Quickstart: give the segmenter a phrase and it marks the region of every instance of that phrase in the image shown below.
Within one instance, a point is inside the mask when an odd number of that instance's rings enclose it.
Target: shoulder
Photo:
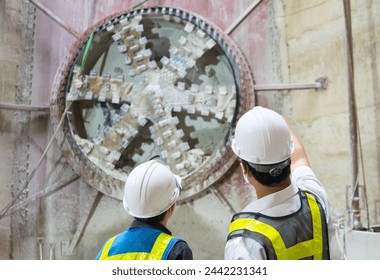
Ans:
[[[327,194],[325,189],[321,182],[317,178],[315,174],[312,169],[308,166],[300,166],[293,171],[291,176],[292,184],[302,190],[307,191],[315,195],[320,203],[321,203],[325,211],[327,216],[327,220],[329,220],[329,204]]]
[[[264,247],[259,242],[252,238],[248,237],[236,237],[227,241],[225,248],[224,257],[225,260],[263,260],[267,259]]]
[[[193,258],[192,250],[191,249],[187,243],[187,242],[181,239],[176,238],[176,242],[172,248],[169,254],[168,259],[171,260],[192,260]]]
[[[314,172],[310,167],[306,166],[301,166],[299,167],[298,167],[292,172],[291,177],[292,184],[297,187],[304,190],[307,190],[313,193],[316,191],[319,192],[324,192],[325,194],[325,190],[322,184],[317,178]]]
[[[293,171],[292,169],[291,175],[292,173],[292,179],[294,179],[305,176],[314,176],[315,178],[315,174],[313,170],[310,166],[304,165],[296,167]]]

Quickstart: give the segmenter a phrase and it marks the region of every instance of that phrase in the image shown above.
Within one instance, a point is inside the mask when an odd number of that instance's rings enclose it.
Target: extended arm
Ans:
[[[326,216],[326,220],[330,223],[330,219],[329,204],[327,194],[325,188],[317,178],[312,170],[303,145],[300,140],[297,136],[292,128],[288,124],[289,130],[295,146],[294,151],[291,157],[291,165],[292,179],[292,183],[301,189],[310,191],[312,193],[318,196],[320,200],[325,211]],[[298,168],[298,167],[304,166],[304,168]]]
[[[309,166],[310,168],[310,163],[307,157],[306,152],[302,143],[288,123],[289,130],[291,135],[291,137],[294,143],[294,151],[291,157],[291,170],[294,171],[297,167],[302,166]]]

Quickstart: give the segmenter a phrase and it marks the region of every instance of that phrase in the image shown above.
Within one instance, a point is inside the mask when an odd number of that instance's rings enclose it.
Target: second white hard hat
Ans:
[[[154,160],[149,161],[141,164],[132,170],[127,179],[125,184],[123,202],[124,209],[133,217],[142,218],[149,218],[157,216],[163,213],[171,207],[177,200],[181,190],[181,178],[171,172],[167,166]]]
[[[291,155],[294,149],[294,145],[289,132],[288,126],[284,119],[281,115],[274,111],[260,106],[257,106],[244,114],[238,121],[236,126],[234,138],[232,140],[232,149],[238,157],[250,163],[262,165],[273,165],[287,160]]]

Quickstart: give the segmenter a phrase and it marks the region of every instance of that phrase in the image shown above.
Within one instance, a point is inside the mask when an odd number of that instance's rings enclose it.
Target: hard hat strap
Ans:
[[[249,162],[247,162],[248,164],[258,172],[265,173],[269,173],[272,177],[276,177],[282,174],[282,172],[290,163],[290,158],[278,164],[266,165],[261,165]]]

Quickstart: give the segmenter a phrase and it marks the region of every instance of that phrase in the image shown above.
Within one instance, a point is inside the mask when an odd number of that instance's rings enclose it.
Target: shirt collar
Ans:
[[[242,212],[261,212],[261,213],[266,211],[269,209],[275,208],[279,205],[294,197],[298,192],[298,188],[292,184],[280,191],[266,196],[256,200],[250,203]]]

